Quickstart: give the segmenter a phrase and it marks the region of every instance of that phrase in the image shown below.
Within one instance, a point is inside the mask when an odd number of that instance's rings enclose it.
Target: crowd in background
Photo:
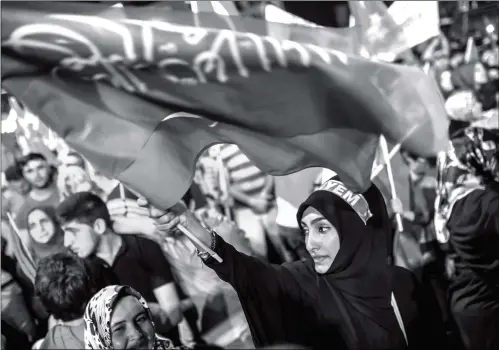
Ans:
[[[100,176],[81,155],[73,151],[53,155],[54,162],[41,153],[27,153],[5,170],[2,188],[2,349],[41,349],[86,348],[119,348],[117,344],[129,342],[150,348],[197,347],[251,348],[255,345],[238,295],[229,283],[221,280],[213,270],[204,266],[195,247],[181,231],[175,230],[166,235],[150,215],[150,210],[136,204],[140,195],[117,181]],[[401,151],[409,170],[411,199],[409,208],[384,198],[393,222],[393,262],[412,270],[437,301],[438,313],[445,327],[447,344],[454,349],[497,349],[499,345],[499,215],[498,42],[496,30],[472,34],[463,46],[442,35],[432,40],[418,58],[418,64],[434,76],[445,98],[451,143],[449,151],[435,159],[423,159]],[[298,208],[287,208],[279,193],[296,189],[280,189],[276,179],[256,168],[236,145],[215,145],[200,156],[194,180],[183,201],[206,229],[213,230],[240,252],[277,264],[309,258],[302,232],[295,219]],[[308,169],[310,182],[296,184],[303,200],[332,175],[328,169]],[[146,336],[132,339],[119,326],[111,325],[111,319],[136,317],[134,322],[143,322]],[[404,232],[397,231],[395,216],[403,217]],[[92,329],[91,319],[97,319],[107,327]]]

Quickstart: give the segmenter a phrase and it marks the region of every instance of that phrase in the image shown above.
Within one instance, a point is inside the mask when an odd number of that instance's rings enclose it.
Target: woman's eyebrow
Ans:
[[[326,220],[326,218],[322,217],[318,217],[314,219],[309,223],[312,225],[318,223],[318,222]],[[305,227],[307,226],[305,222],[302,221],[300,222],[301,226]]]
[[[142,311],[137,313],[134,317],[135,318],[139,316],[146,315],[147,314],[145,310]]]
[[[318,217],[314,219],[311,221],[311,224],[313,224],[326,220],[324,217]]]
[[[116,326],[120,325],[126,322],[125,320],[121,320],[121,321],[116,322],[112,324],[111,323],[111,328],[115,327]]]

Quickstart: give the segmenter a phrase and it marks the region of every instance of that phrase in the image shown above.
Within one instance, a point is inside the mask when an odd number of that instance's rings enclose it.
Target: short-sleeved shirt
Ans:
[[[153,240],[137,235],[130,235],[121,235],[122,241],[121,247],[111,267],[111,269],[119,280],[119,284],[130,286],[141,294],[147,302],[157,303],[158,302],[154,294],[154,289],[175,281],[174,280],[171,267],[159,244]],[[168,334],[161,334],[171,339],[176,345],[179,341],[178,328],[174,327]]]
[[[174,281],[170,265],[158,243],[150,239],[137,235],[121,235],[122,241],[121,247],[111,267],[111,269],[117,277],[121,285],[128,285],[136,290],[149,302],[158,302],[153,291],[157,288]]]

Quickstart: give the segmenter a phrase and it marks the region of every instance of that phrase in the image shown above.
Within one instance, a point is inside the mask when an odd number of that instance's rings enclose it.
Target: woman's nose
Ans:
[[[139,326],[138,325],[134,325],[130,327],[128,327],[128,329],[127,336],[131,343],[139,342],[142,338],[143,337],[143,333]]]
[[[311,231],[308,235],[306,239],[306,247],[309,252],[316,250],[320,248],[320,243],[318,239],[318,235]]]

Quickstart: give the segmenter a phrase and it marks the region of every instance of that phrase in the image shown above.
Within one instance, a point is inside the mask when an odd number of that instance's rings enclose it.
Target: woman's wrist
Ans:
[[[217,241],[217,235],[215,231],[211,231],[210,233],[211,239],[210,245],[207,246],[213,251],[217,250],[216,249]],[[200,249],[197,249],[197,254],[204,262],[208,261],[211,257],[210,253]]]

